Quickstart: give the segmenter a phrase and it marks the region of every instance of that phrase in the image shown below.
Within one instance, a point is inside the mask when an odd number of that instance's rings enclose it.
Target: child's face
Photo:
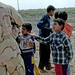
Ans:
[[[53,27],[54,31],[57,32],[61,31],[62,25],[59,25],[58,22],[54,22]]]
[[[22,26],[22,34],[28,34],[28,32],[26,28]]]
[[[53,16],[54,15],[54,11],[51,10],[48,14],[50,15],[48,16]]]

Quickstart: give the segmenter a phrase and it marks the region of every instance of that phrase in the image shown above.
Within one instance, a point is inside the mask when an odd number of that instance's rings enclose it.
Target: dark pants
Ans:
[[[28,57],[24,55],[24,53],[21,54],[21,55],[24,61],[24,63],[26,71],[26,75],[34,75],[34,64],[32,64],[32,56],[28,56]]]
[[[39,68],[42,69],[45,67],[47,67],[51,66],[50,61],[49,63],[50,57],[50,45],[49,44],[45,45],[44,44],[40,44],[39,56],[40,56],[39,64]]]

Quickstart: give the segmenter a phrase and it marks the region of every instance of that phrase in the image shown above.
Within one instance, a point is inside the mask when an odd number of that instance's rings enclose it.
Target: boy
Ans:
[[[68,16],[67,12],[65,11],[61,11],[63,12],[59,12],[59,18],[62,18],[65,22],[65,26],[63,30],[64,34],[65,32],[69,38],[71,37],[73,28],[71,24],[67,22]]]
[[[32,68],[34,71],[36,75],[40,75],[40,72],[35,62],[35,60],[34,60],[34,55],[32,54],[30,57],[33,57],[31,59],[33,64],[34,64],[34,67]],[[28,35],[29,33],[31,33],[31,30],[32,30],[32,25],[30,23],[26,23],[21,26],[24,26],[27,29],[27,33],[23,33],[23,31],[21,32],[25,35],[27,34]],[[30,36],[31,38],[29,39],[29,43],[31,47],[34,48],[33,51],[34,51],[35,47],[34,47],[35,45],[34,45],[35,43],[34,43],[34,39],[33,36]],[[21,36],[18,36],[18,38],[16,39],[18,43],[20,44]],[[25,63],[26,71],[28,71],[28,69],[26,63]],[[24,56],[22,55],[23,58],[24,60],[25,61],[28,61],[24,59]],[[29,73],[27,74],[27,72],[26,72],[26,75],[29,75]],[[31,75],[33,75],[32,73],[30,73]],[[22,50],[20,46],[20,49]],[[32,39],[31,41],[30,39]],[[23,29],[23,28],[22,28]],[[25,31],[24,31],[25,32]],[[22,51],[21,51],[22,52]],[[29,55],[28,55],[29,56]],[[26,57],[26,56],[25,56]],[[29,61],[29,60],[28,60]]]
[[[43,16],[39,21],[37,24],[37,26],[39,29],[39,36],[43,37],[47,37],[51,34],[49,33],[52,33],[52,29],[50,27],[50,20],[53,15],[54,15],[55,7],[51,5],[50,4],[47,8],[47,14],[43,15]],[[50,57],[50,53],[51,53],[49,44],[44,45],[40,43],[40,47],[39,50],[40,48],[39,52],[40,58],[39,64],[39,68],[41,72],[45,72],[44,67],[46,67],[46,70],[50,70],[52,68],[50,62],[49,63]]]
[[[59,11],[61,12],[57,11],[55,14],[55,18],[59,18],[58,17],[64,20],[65,22],[65,26],[63,30],[64,33],[70,38],[71,37],[73,28],[72,25],[67,22],[68,16],[67,12],[65,11]],[[70,75],[70,63],[68,66],[68,75]]]
[[[71,37],[73,28],[72,25],[67,22],[68,16],[67,12],[65,11],[59,11],[55,12],[55,15],[54,16],[56,19],[59,18],[63,19],[65,22],[65,26],[63,30],[64,33],[70,38]]]
[[[21,50],[22,55],[21,53],[21,55],[24,61],[25,66],[26,70],[26,75],[34,75],[34,64],[32,60],[33,58],[34,52],[33,45],[33,41],[32,36],[27,33],[31,32],[29,31],[32,30],[32,27],[30,23],[24,23],[22,26],[22,34],[18,36],[16,40],[17,40],[18,43]]]
[[[46,38],[42,38],[38,36],[37,36],[34,38],[42,43],[45,43],[46,45],[47,42],[51,44],[50,45],[52,49],[53,62],[55,66],[55,71],[56,75],[67,75],[67,71],[68,65],[72,59],[73,58],[73,54],[72,45],[70,41],[70,40],[67,35],[63,32],[62,31],[64,28],[64,24],[65,24],[64,20],[60,19],[55,19],[54,22],[53,28],[55,32],[54,32],[49,36]]]

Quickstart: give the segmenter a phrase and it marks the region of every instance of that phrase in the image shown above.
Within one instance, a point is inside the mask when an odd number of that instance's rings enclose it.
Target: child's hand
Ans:
[[[34,46],[32,39],[29,39],[28,41],[29,43],[29,45],[32,49]]]
[[[35,37],[37,35],[33,32],[29,33],[30,35]]]

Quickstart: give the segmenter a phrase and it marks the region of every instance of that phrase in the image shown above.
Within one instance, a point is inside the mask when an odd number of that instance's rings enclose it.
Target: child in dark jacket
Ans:
[[[51,21],[50,21],[52,16],[54,15],[55,7],[51,5],[50,4],[47,8],[47,14],[43,15],[41,19],[38,21],[37,26],[39,29],[39,36],[43,37],[47,37],[51,34],[49,33],[52,33],[52,29],[50,28],[51,26]],[[44,45],[40,43],[39,48],[39,55],[40,59],[39,60],[39,66],[38,66],[41,72],[46,72],[46,71],[47,70],[49,70],[52,68],[50,60],[50,54],[51,52],[49,44]],[[46,70],[45,70],[44,68],[45,68],[47,69]]]

